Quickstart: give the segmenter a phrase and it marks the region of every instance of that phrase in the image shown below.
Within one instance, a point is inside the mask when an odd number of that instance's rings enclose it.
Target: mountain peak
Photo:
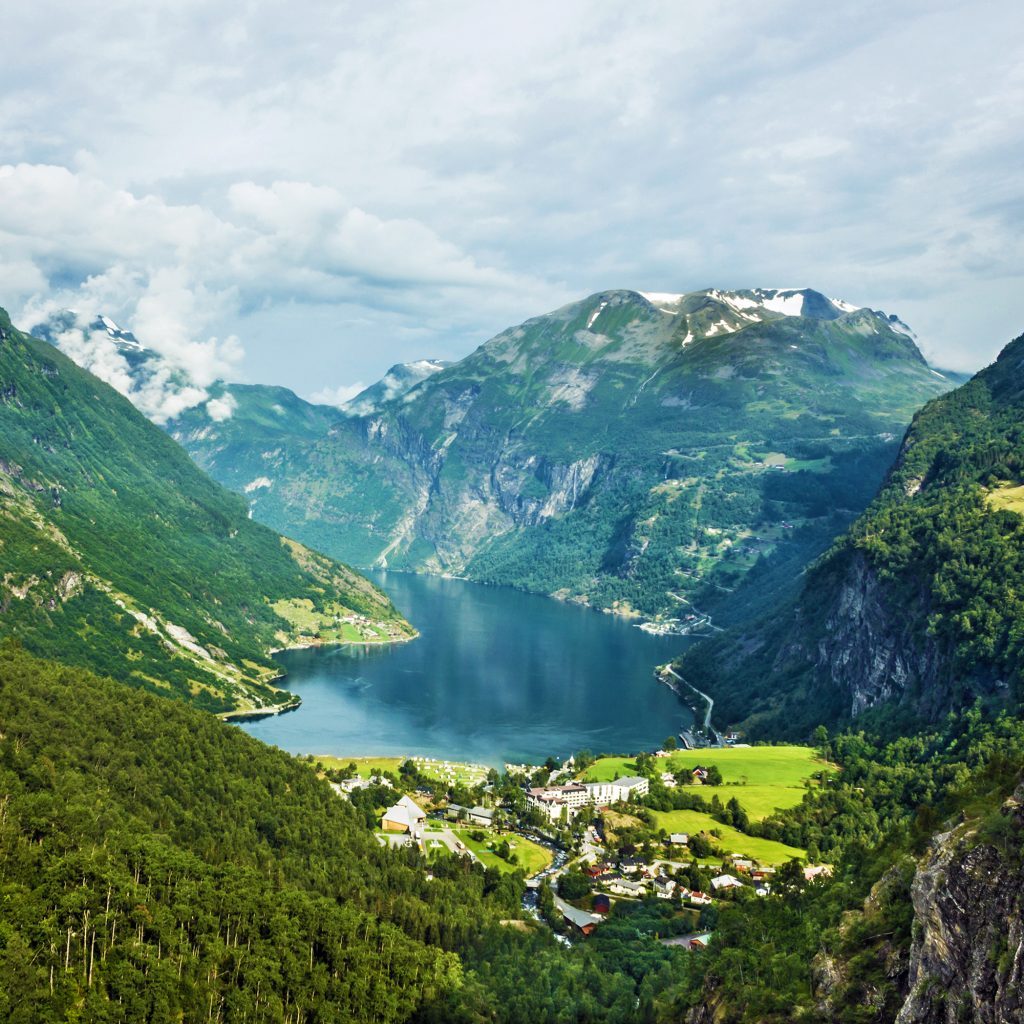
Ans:
[[[429,358],[425,358],[411,362],[392,365],[381,379],[352,398],[341,407],[347,413],[354,415],[367,415],[377,411],[381,405],[405,396],[414,388],[425,380],[452,365],[449,361]]]

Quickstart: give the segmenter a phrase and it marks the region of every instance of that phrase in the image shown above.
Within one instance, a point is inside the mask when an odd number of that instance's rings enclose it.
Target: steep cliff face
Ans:
[[[900,699],[912,701],[923,716],[933,718],[948,702],[949,653],[919,624],[928,620],[927,594],[917,593],[909,600],[894,591],[861,553],[852,554],[828,607],[822,634],[813,653],[813,672],[848,697],[848,714],[855,717],[873,706]]]
[[[962,387],[929,403],[914,419],[883,488],[866,511],[806,575],[799,598],[765,620],[695,651],[683,661],[682,671],[716,696],[724,721],[745,719],[764,729],[808,730],[818,722],[855,717],[871,709],[892,708],[928,721],[969,704],[979,695],[1012,704],[1024,698],[1024,639],[1019,628],[1024,609],[1024,337],[1009,344],[997,361]]]
[[[908,983],[908,995],[896,1018],[897,1024],[996,1024],[1024,1020],[1024,863],[1021,858],[1024,791],[1023,785],[1003,807],[1000,845],[978,841],[977,834],[968,828],[940,835],[915,876],[912,891],[915,919]]]

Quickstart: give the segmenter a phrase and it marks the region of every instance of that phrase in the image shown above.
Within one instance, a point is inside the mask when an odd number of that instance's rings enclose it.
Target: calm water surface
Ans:
[[[633,751],[658,744],[692,722],[691,712],[651,674],[654,666],[678,654],[686,640],[653,637],[613,617],[510,589],[401,573],[379,573],[373,576],[422,635],[414,642],[384,647],[349,646],[287,652],[278,657],[288,675],[285,686],[302,696],[302,706],[293,713],[239,724],[250,734],[292,752],[349,755],[427,755],[499,765],[504,761],[536,761],[586,748],[596,752]]]

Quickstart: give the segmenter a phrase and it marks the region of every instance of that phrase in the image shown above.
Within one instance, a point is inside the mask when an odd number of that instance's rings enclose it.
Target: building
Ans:
[[[535,787],[527,791],[527,807],[539,810],[552,821],[560,820],[563,810],[570,819],[588,802],[588,788],[578,783],[559,786]]]
[[[594,894],[593,901],[593,911],[597,914],[608,914],[610,911],[610,899],[608,894]]]
[[[480,806],[476,806],[469,810],[469,819],[474,823],[481,826],[490,827],[493,825],[494,811],[490,809]]]
[[[655,895],[666,900],[671,898],[676,888],[677,884],[674,880],[665,876],[660,876],[654,880]]]
[[[689,837],[687,833],[680,833],[671,833],[669,837],[669,843],[672,845],[679,845],[683,846],[688,845]]]
[[[624,777],[610,782],[590,783],[586,785],[589,801],[598,806],[607,806],[614,803],[627,801],[633,796],[643,796],[649,793],[649,780],[642,777]]]
[[[464,820],[470,813],[468,808],[454,803],[450,803],[445,810],[445,817],[451,821],[455,821]]]
[[[646,890],[643,884],[625,879],[619,878],[608,881],[607,886],[610,891],[619,895],[636,897],[640,897],[644,895]]]
[[[724,874],[711,879],[712,888],[716,891],[731,888],[742,887],[743,883],[730,874]]]
[[[832,869],[831,865],[815,865],[805,867],[803,872],[805,880],[810,881],[820,876],[829,878],[832,874]]]
[[[564,919],[578,929],[584,936],[589,935],[602,920],[600,916],[577,909],[557,896],[554,896],[554,903],[557,909],[561,912]]]
[[[675,775],[671,772],[666,771],[661,773],[661,782],[668,788],[672,788],[676,786],[676,782]]]
[[[384,831],[403,832],[415,832],[426,818],[425,812],[407,796],[402,796],[396,804],[386,810],[382,816],[381,826]]]

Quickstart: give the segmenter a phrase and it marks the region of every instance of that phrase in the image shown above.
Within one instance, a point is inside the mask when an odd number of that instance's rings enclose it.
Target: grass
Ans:
[[[685,832],[691,834],[714,831],[719,832],[719,838],[711,838],[724,853],[733,853],[750,858],[767,865],[777,865],[794,858],[802,859],[806,858],[806,851],[778,842],[746,835],[731,827],[718,822],[708,814],[698,811],[681,810],[666,812],[652,812],[657,828],[663,828],[668,832]]]
[[[1024,515],[1024,486],[1002,485],[991,491],[988,496],[989,503],[996,508],[1006,510]]]
[[[340,643],[369,643],[386,642],[398,638],[406,638],[408,634],[401,632],[388,623],[382,628],[371,622],[364,616],[357,616],[358,622],[346,622],[341,620],[356,615],[351,610],[336,602],[328,604],[324,610],[318,610],[309,598],[279,599],[272,604],[273,610],[292,625],[297,632],[300,640],[314,638],[323,644]]]
[[[405,759],[396,757],[338,757],[326,755],[315,755],[318,762],[325,768],[342,769],[347,767],[349,763],[355,762],[358,775],[362,778],[367,778],[385,772],[397,773],[399,766]]]
[[[805,792],[804,783],[818,772],[836,770],[820,759],[812,747],[782,746],[732,747],[675,752],[667,758],[657,758],[658,770],[678,772],[695,767],[716,765],[722,773],[724,785],[694,787],[693,791],[709,801],[716,793],[724,804],[734,796],[753,820],[760,820],[774,811],[790,808],[800,803]],[[633,757],[600,758],[582,777],[587,781],[607,781],[624,776],[636,774],[637,766]]]
[[[499,836],[490,830],[478,829],[486,834],[484,841],[479,842],[471,838],[471,833],[478,830],[474,828],[459,828],[453,830],[458,837],[479,859],[485,867],[495,867],[504,874],[522,869],[529,877],[544,869],[551,863],[552,857],[548,850],[520,836],[506,834]],[[511,864],[493,853],[490,847],[502,841],[507,840],[517,859],[517,864]]]

